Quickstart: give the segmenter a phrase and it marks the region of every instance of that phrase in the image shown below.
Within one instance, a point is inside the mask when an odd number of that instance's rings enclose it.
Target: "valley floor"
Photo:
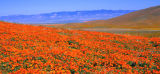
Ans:
[[[154,30],[140,29],[127,29],[123,28],[125,29],[119,28],[81,28],[83,29],[79,29],[77,30],[91,31],[104,32],[113,33],[117,34],[121,34],[134,35],[138,36],[151,37],[160,37],[160,30]]]

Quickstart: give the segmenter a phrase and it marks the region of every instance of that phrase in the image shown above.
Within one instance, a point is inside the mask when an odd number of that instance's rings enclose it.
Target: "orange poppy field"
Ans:
[[[126,73],[131,74],[131,73],[135,74],[140,73],[149,74],[153,73],[157,74],[160,73],[160,38],[150,38],[137,36],[123,35],[109,33],[95,32],[75,30],[68,30],[64,29],[52,28],[40,26],[36,26],[17,24],[2,22],[0,22],[0,73],[22,74],[27,73],[37,73],[46,74],[44,73],[53,74],[64,74],[62,73],[69,74],[106,74],[104,73],[113,74],[121,74]]]

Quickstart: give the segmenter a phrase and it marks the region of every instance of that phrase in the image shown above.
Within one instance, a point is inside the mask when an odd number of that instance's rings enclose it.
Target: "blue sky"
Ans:
[[[0,16],[13,15],[25,14],[26,15],[35,14],[46,13],[62,11],[72,11],[89,10],[108,9],[113,10],[137,10],[147,8],[153,6],[160,5],[160,0],[0,0]]]

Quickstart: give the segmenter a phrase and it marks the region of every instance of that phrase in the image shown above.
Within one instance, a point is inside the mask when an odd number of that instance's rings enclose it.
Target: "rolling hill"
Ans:
[[[125,28],[140,29],[150,29],[159,30],[160,28],[160,6],[154,6],[156,7],[152,7],[145,9],[144,9],[137,11],[133,12],[117,17],[107,20],[102,20],[90,21],[82,23],[70,23],[66,25],[61,26],[61,27],[66,28]]]
[[[111,74],[118,74],[116,73],[123,74],[160,74],[160,38],[148,38],[136,36],[123,35],[111,34],[113,33],[94,32],[74,30],[59,29],[40,26],[37,26],[18,24],[4,22],[0,22],[0,74],[57,74]]]
[[[122,15],[135,11],[133,10],[92,10],[88,11],[73,11],[57,12],[47,13],[43,14],[31,15],[17,15],[5,16],[1,16],[0,19],[2,21],[12,22],[16,23],[31,24],[54,24],[59,23],[57,24],[69,23],[82,22],[94,20],[103,20],[108,19]]]

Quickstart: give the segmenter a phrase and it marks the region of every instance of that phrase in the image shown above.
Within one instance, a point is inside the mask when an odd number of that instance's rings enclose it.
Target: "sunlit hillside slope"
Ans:
[[[70,28],[125,28],[140,29],[147,29],[156,30],[160,30],[160,6],[154,6],[156,7],[152,7],[145,9],[141,10],[129,13],[130,14],[127,14],[114,18],[107,20],[103,20],[91,21],[83,23],[70,23],[66,25],[60,26],[57,27]]]

